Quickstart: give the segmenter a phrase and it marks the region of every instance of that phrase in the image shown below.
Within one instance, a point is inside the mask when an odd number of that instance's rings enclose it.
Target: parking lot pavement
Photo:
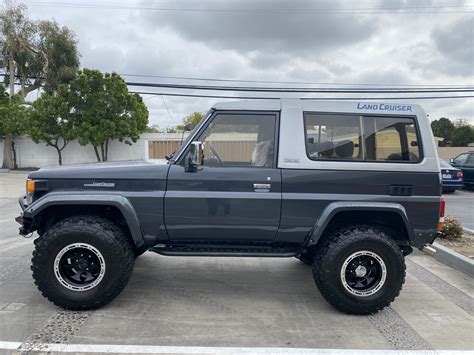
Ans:
[[[461,223],[466,227],[470,229],[474,230],[474,190],[458,190],[458,191],[444,195],[446,199],[446,215],[453,216],[460,219]]]
[[[32,240],[18,237],[16,223],[12,220],[19,212],[16,197],[24,188],[24,175],[0,173],[0,343],[26,350],[39,348],[39,344],[48,343],[70,344],[79,352],[86,348],[82,344],[89,344],[88,350],[95,349],[92,344],[197,347],[244,347],[358,349],[415,349],[474,350],[474,280],[424,254],[416,253],[407,258],[407,279],[401,294],[390,307],[372,316],[349,316],[336,311],[325,302],[314,285],[310,268],[293,258],[191,258],[165,257],[149,252],[137,259],[131,281],[123,293],[109,305],[96,311],[82,312],[65,311],[53,305],[40,295],[33,283],[29,267],[29,261],[33,246]],[[189,348],[178,348],[181,353]]]

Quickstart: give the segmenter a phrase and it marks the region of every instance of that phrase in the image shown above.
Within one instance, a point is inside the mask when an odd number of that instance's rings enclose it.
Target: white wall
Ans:
[[[20,137],[15,139],[18,168],[38,168],[46,166],[58,165],[58,158],[56,150],[52,147],[46,146],[44,143],[36,144],[28,137]],[[142,135],[138,141],[130,146],[124,143],[117,141],[113,141],[109,143],[108,161],[144,159],[148,159],[148,140],[180,140],[182,135],[170,134],[148,133]],[[63,165],[93,162],[97,161],[92,145],[82,146],[75,141],[69,143],[62,152]],[[0,166],[3,159],[3,141],[0,139]]]

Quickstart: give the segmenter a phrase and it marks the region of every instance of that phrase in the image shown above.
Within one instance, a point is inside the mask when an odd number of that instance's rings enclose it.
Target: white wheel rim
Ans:
[[[104,258],[97,248],[89,244],[85,243],[75,243],[67,246],[62,249],[56,256],[54,262],[54,273],[56,277],[60,284],[70,290],[75,291],[87,291],[92,289],[98,285],[102,280],[105,274],[106,266]],[[64,278],[61,272],[61,267],[60,267],[63,256],[69,251],[75,250],[73,249],[84,249],[89,251],[95,255],[99,261],[100,266],[100,270],[98,275],[96,279],[89,283],[84,285],[79,285],[71,283],[70,281]]]
[[[378,292],[382,287],[385,283],[387,274],[386,266],[382,258],[374,252],[363,250],[364,251],[359,251],[352,254],[345,260],[341,268],[340,276],[342,284],[346,291],[353,295],[361,297],[365,297],[370,296]],[[368,260],[373,260],[380,273],[379,278],[376,283],[366,290],[357,289],[349,285],[346,275],[347,271],[351,272],[352,270],[347,268],[353,266],[351,263],[355,260],[362,257],[371,258]],[[366,268],[358,266],[354,271],[358,276],[363,273],[366,272]]]

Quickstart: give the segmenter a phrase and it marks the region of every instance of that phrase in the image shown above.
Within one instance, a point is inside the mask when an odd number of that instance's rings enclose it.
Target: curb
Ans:
[[[465,227],[463,227],[463,229],[464,231],[469,233],[474,234],[474,229],[469,228]]]
[[[9,173],[10,171],[11,170],[7,169],[0,168],[0,173]]]
[[[474,260],[473,260],[450,249],[435,242],[431,245],[436,249],[436,253],[433,257],[442,263],[452,267],[474,278]]]

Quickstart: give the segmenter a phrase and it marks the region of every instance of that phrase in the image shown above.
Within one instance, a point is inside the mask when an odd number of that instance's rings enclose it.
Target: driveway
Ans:
[[[370,316],[353,316],[340,313],[326,303],[317,290],[312,279],[311,269],[294,258],[247,258],[165,257],[149,252],[137,259],[132,279],[123,293],[109,305],[96,311],[80,312],[65,311],[49,303],[34,286],[29,268],[29,262],[34,240],[17,237],[17,226],[12,219],[19,213],[16,198],[24,189],[24,174],[0,174],[0,349],[53,350],[100,352],[111,351],[150,353],[264,353],[292,354],[319,353],[317,349],[338,349],[337,354],[344,353],[344,349],[373,349],[381,353],[391,350],[429,349],[444,350],[474,350],[474,280],[466,275],[442,264],[429,256],[417,252],[407,258],[407,279],[401,294],[389,308]],[[453,199],[462,200],[456,194]]]

